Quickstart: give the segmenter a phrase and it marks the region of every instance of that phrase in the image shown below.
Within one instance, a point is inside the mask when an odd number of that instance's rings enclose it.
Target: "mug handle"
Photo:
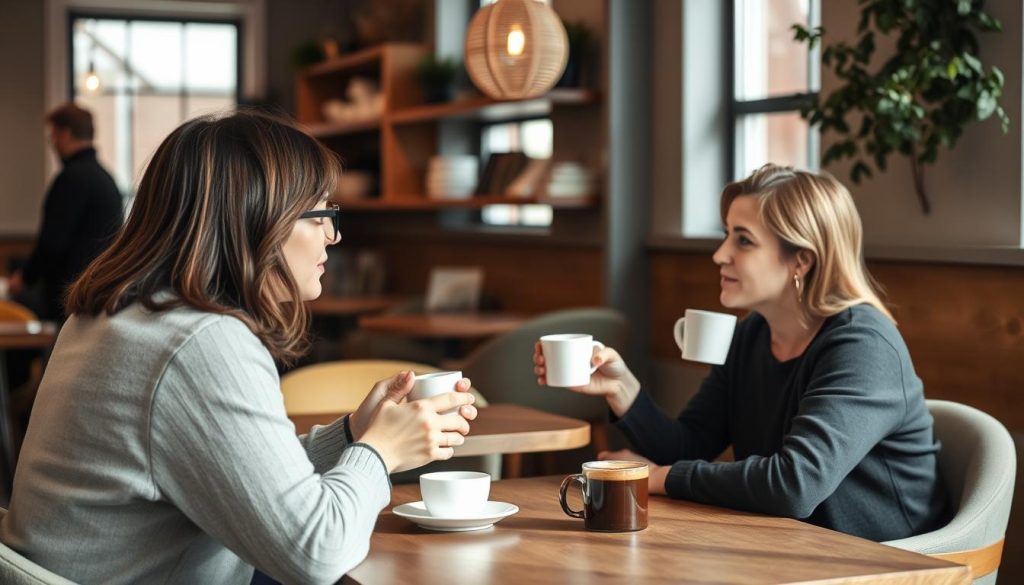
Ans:
[[[594,349],[604,349],[606,346],[599,341],[594,340],[592,343]],[[600,366],[593,366],[590,371],[590,375],[591,374],[595,373]]]
[[[560,489],[559,502],[564,512],[570,517],[584,519],[584,510],[576,511],[572,510],[568,505],[566,499],[566,493],[570,483],[575,482],[579,483],[582,490],[585,485],[585,480],[583,474],[575,474],[565,478],[562,483]]]
[[[679,318],[675,323],[673,327],[673,336],[676,343],[681,352],[684,348],[684,344],[682,332],[684,328],[685,318]]]

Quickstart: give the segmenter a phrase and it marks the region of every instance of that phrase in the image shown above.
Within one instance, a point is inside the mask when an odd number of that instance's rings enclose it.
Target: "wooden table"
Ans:
[[[324,316],[352,316],[367,313],[379,312],[399,305],[408,300],[404,297],[396,296],[369,296],[347,297],[335,297],[323,295],[317,299],[307,302],[307,307],[313,315]]]
[[[34,321],[30,322],[0,322],[0,506],[7,507],[13,483],[13,478],[16,462],[16,454],[13,424],[9,403],[9,392],[6,368],[6,350],[15,349],[41,349],[45,351],[52,347],[57,335],[57,327],[54,323]]]
[[[935,584],[965,585],[971,582],[968,568],[789,519],[770,517],[652,496],[649,509],[650,523],[646,530],[634,533],[600,533],[584,531],[582,521],[566,517],[558,505],[559,476],[498,481],[492,484],[490,500],[516,503],[521,511],[482,531],[459,533],[430,532],[386,511],[379,517],[367,559],[349,573],[342,582],[369,585],[381,583],[520,584],[686,583],[691,582],[737,583],[742,584],[810,582],[824,583]],[[417,484],[395,486],[392,506],[421,499]]]
[[[494,404],[478,409],[478,418],[471,423],[471,431],[464,444],[454,448],[455,456],[474,456],[492,454],[521,453],[567,450],[585,446],[590,443],[590,424],[585,421],[552,414],[526,407],[512,404]],[[319,415],[297,415],[290,417],[295,424],[298,433],[305,433],[315,424],[328,424],[345,413],[332,413]]]
[[[416,313],[407,314],[365,315],[358,320],[359,328],[372,332],[426,338],[449,339],[477,339],[490,337],[514,330],[525,322],[525,318],[518,315],[503,313],[444,313],[438,314]]]

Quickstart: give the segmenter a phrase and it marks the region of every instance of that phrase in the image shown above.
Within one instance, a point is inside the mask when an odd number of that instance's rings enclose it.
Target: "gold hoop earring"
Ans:
[[[802,291],[801,282],[798,274],[794,272],[793,278],[794,286],[796,290],[798,303],[802,303]]]

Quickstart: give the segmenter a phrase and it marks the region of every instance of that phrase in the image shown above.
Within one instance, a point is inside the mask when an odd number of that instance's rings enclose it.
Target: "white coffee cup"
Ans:
[[[597,368],[591,366],[594,348],[605,348],[604,344],[593,339],[592,335],[580,334],[555,334],[544,336],[540,338],[542,350],[545,360],[547,386],[566,387],[584,386],[589,384],[591,375]]]
[[[422,499],[430,515],[439,518],[471,518],[479,516],[485,504],[488,500],[491,478],[489,474],[481,472],[468,472],[451,471],[428,473],[421,475],[419,480]]]
[[[730,347],[737,319],[736,315],[699,310],[687,309],[683,318],[678,319],[673,328],[673,333],[677,346],[681,349],[683,359],[719,365],[724,364]]]
[[[455,392],[455,385],[463,376],[461,371],[446,371],[416,375],[414,381],[414,385],[408,396],[408,400],[418,400],[431,397],[449,392]],[[458,407],[441,412],[444,414],[450,414],[458,411]]]

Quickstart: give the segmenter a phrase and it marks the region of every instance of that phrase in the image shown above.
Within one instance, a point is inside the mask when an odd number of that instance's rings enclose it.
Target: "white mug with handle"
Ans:
[[[724,364],[730,347],[737,319],[735,315],[699,310],[687,309],[683,318],[678,319],[673,328],[673,333],[677,346],[681,349],[683,359],[718,365]]]
[[[542,336],[540,340],[545,361],[547,386],[556,387],[575,387],[589,384],[591,376],[598,368],[591,365],[594,348],[602,349],[606,346],[599,341],[593,339],[592,335],[580,334],[556,334]]]

